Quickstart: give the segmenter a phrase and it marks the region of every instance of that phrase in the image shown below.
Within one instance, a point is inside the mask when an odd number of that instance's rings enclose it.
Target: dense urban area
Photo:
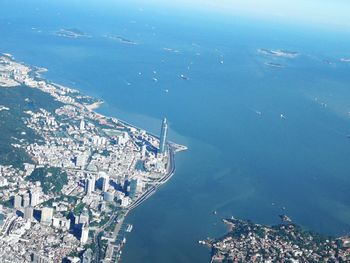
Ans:
[[[3,54],[0,58],[0,119],[1,127],[0,176],[0,262],[20,263],[25,262],[55,263],[60,262],[116,262],[120,259],[121,249],[126,241],[125,232],[130,232],[134,226],[125,224],[123,220],[127,213],[145,200],[173,175],[175,167],[174,153],[187,147],[168,142],[167,137],[168,124],[165,118],[162,124],[160,136],[156,136],[115,118],[109,118],[93,111],[101,102],[77,91],[45,80],[40,75],[45,69],[32,67],[16,62],[10,54]]]

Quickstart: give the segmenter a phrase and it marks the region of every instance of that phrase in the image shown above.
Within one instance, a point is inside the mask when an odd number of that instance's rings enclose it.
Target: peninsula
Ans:
[[[328,237],[304,230],[299,226],[292,223],[289,217],[283,215],[280,216],[284,223],[273,226],[268,226],[256,224],[250,221],[246,221],[233,218],[223,220],[229,229],[229,233],[218,239],[209,239],[198,242],[211,248],[211,262],[349,262],[350,258],[350,239],[347,237],[338,238]]]
[[[11,55],[4,54],[0,56],[0,142],[0,259],[4,261],[10,260],[14,263],[33,262],[55,263],[60,262],[76,262],[84,258],[88,262],[116,262],[120,257],[126,233],[132,231],[132,225],[124,225],[124,219],[130,210],[134,209],[171,178],[175,170],[174,154],[187,148],[167,140],[167,122],[163,121],[162,132],[160,137],[113,117],[107,117],[93,111],[103,102],[80,93],[79,91],[50,82],[41,76],[42,69],[28,66],[15,61]]]

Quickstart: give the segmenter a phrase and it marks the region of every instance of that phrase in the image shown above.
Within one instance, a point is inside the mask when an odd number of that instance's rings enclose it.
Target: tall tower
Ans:
[[[160,138],[159,153],[164,153],[165,151],[167,138],[167,134],[168,128],[167,120],[168,119],[164,118],[162,124]]]

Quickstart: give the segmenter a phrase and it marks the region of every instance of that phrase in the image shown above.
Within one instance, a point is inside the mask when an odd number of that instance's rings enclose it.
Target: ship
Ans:
[[[186,76],[182,74],[181,73],[180,77],[185,80],[189,80],[190,79]]]
[[[133,225],[132,224],[128,224],[126,230],[126,232],[131,232],[133,228]]]

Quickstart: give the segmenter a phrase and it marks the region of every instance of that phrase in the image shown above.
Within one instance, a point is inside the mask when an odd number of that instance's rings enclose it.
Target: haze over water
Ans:
[[[165,116],[170,120],[170,140],[189,146],[189,151],[177,155],[175,176],[153,196],[130,214],[126,221],[135,225],[128,237],[122,262],[207,262],[210,252],[197,244],[198,240],[222,235],[226,230],[220,220],[231,215],[261,223],[270,224],[279,223],[278,214],[286,213],[297,223],[309,229],[327,234],[340,235],[350,232],[350,203],[349,199],[350,179],[350,136],[349,99],[350,63],[340,62],[340,58],[350,58],[349,34],[328,30],[234,17],[212,16],[209,24],[201,15],[177,14],[159,9],[153,10],[123,5],[100,7],[90,4],[79,9],[75,3],[58,5],[39,1],[28,2],[23,0],[3,4],[0,22],[0,52],[11,53],[20,61],[48,68],[47,78],[61,84],[77,88],[87,94],[103,99],[107,103],[99,111],[128,121],[155,133],[159,132],[161,119]],[[257,53],[258,48],[293,50],[301,54],[295,58],[278,58]],[[92,37],[72,39],[55,36],[54,32],[62,28],[78,28]],[[107,39],[104,35],[116,35],[135,41],[138,45],[130,45]],[[264,64],[270,62],[282,64],[284,68],[274,68]],[[162,48],[171,48],[180,52],[166,51]],[[180,79],[181,74],[188,76],[189,80]],[[22,9],[16,8],[20,2]]]

